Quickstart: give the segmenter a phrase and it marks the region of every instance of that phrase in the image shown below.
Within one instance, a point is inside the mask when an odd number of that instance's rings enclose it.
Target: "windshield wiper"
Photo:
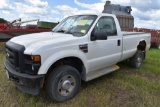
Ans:
[[[67,34],[72,34],[73,36],[82,36],[84,34],[80,32],[74,32],[66,31],[62,29],[55,32],[59,32]],[[77,35],[77,34],[78,34],[79,35]]]
[[[79,37],[84,35],[84,33],[78,32],[65,32],[68,34],[72,34],[74,36]]]
[[[67,34],[72,34],[74,33],[63,30],[59,30],[55,32],[59,32]]]
[[[66,31],[62,29],[63,30],[59,30],[55,32],[60,32],[65,33]]]

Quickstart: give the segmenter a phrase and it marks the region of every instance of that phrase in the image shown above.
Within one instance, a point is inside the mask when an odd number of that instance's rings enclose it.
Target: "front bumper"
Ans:
[[[9,80],[13,81],[21,91],[25,92],[29,94],[33,94],[35,95],[39,93],[40,88],[42,88],[44,84],[45,75],[31,75],[23,73],[20,73],[18,72],[10,66],[10,65],[7,61],[3,64],[5,65],[6,72],[8,76]]]

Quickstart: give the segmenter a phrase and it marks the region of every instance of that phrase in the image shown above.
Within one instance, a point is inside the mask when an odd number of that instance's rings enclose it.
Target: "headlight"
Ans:
[[[41,65],[41,56],[39,55],[25,55],[25,72],[28,74],[37,74],[38,71]]]
[[[31,58],[32,61],[35,62],[41,62],[41,57],[38,55],[32,55]]]

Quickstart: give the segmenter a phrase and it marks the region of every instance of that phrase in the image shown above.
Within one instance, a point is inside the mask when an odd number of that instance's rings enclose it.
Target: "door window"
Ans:
[[[96,25],[94,29],[94,31],[99,30],[106,32],[108,36],[117,36],[117,31],[115,22],[113,18],[111,17],[101,17]]]

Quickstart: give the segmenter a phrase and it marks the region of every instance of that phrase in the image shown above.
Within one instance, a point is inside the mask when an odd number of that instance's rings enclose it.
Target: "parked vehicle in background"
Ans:
[[[119,66],[115,65],[119,62],[128,59],[130,59],[131,66],[135,68],[139,68],[146,56],[146,52],[150,47],[151,34],[142,32],[122,32],[117,19],[115,15],[107,14],[89,14],[87,15],[79,15],[71,16],[65,19],[60,23],[50,32],[40,33],[25,35],[13,38],[6,43],[6,56],[7,58],[5,62],[6,73],[8,78],[15,83],[18,88],[22,91],[27,93],[37,95],[41,88],[45,87],[46,90],[51,99],[57,102],[62,102],[70,99],[74,97],[78,92],[80,88],[81,84],[81,80],[85,81],[89,81],[91,80],[119,69]]]

